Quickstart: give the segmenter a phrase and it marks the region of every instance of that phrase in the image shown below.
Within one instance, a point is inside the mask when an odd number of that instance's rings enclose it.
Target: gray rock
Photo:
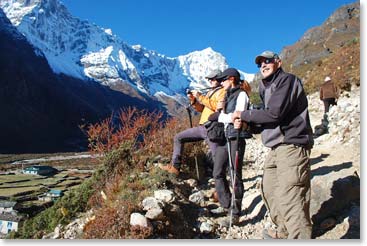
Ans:
[[[163,202],[159,200],[154,197],[146,197],[142,202],[142,206],[144,211],[147,211],[153,209],[160,209],[164,207],[164,206]]]
[[[209,233],[213,232],[215,227],[213,223],[214,222],[208,221],[201,223],[200,228],[200,232],[203,233]]]
[[[148,227],[149,225],[147,218],[143,215],[139,213],[132,213],[130,216],[130,225],[134,226],[135,225],[136,225],[144,227]]]
[[[204,202],[204,197],[205,197],[203,192],[201,191],[197,191],[199,192],[194,193],[189,196],[189,200],[194,203],[196,204],[200,204],[200,203]]]
[[[310,214],[311,214],[313,223],[318,224],[322,222],[325,219],[336,214],[343,209],[348,206],[351,202],[360,198],[360,181],[358,177],[354,176],[348,176],[343,178],[339,178],[338,174],[333,175],[335,176],[330,176],[327,178],[312,180],[311,188],[312,187],[311,197]]]
[[[189,179],[187,180],[186,180],[183,182],[187,184],[192,188],[196,187],[198,183],[197,180],[193,179]]]
[[[175,196],[173,192],[169,190],[156,190],[158,191],[154,191],[154,196],[155,198],[164,202],[169,203],[173,202],[175,200]]]
[[[164,214],[162,209],[160,208],[151,208],[153,209],[149,209],[145,215],[146,218],[153,220],[162,220],[164,218]]]

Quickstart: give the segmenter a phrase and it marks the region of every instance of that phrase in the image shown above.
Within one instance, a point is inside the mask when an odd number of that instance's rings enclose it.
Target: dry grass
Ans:
[[[300,77],[304,83],[305,89],[308,94],[318,91],[326,76],[330,76],[340,89],[350,91],[352,83],[353,84],[360,86],[360,41],[358,38],[354,38],[344,45],[344,46],[337,49],[329,56],[323,59],[308,64],[304,64],[296,67],[290,68],[286,60],[284,63],[285,70],[293,73]]]

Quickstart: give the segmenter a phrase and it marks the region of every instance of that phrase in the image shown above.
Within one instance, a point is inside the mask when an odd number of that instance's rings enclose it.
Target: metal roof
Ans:
[[[23,217],[12,213],[0,213],[0,220],[7,221],[19,222],[22,218]]]
[[[0,202],[0,207],[8,208],[13,207],[14,207],[17,202],[11,201],[7,201],[3,200],[1,201]]]

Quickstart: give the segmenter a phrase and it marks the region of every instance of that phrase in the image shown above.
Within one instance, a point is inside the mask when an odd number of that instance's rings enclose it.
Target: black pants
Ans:
[[[335,98],[325,98],[324,100],[323,98],[324,106],[325,113],[329,112],[330,105],[337,105],[336,100]]]
[[[228,143],[218,146],[215,153],[213,175],[214,180],[215,178],[215,187],[218,194],[218,199],[222,207],[226,208],[230,208],[232,195],[229,188],[229,183],[226,176],[227,167],[229,171],[230,164],[229,162],[228,147]],[[240,215],[241,209],[241,205],[244,192],[244,188],[242,180],[242,172],[243,160],[245,149],[246,144],[245,139],[239,139],[239,143],[235,140],[230,141],[230,147],[232,163],[233,166],[236,166],[236,162],[235,159],[237,147],[238,145],[238,160],[237,162],[234,193],[235,195],[235,201],[233,211],[233,215]]]

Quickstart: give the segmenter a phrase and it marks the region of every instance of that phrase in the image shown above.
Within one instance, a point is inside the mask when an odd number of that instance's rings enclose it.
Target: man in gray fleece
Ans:
[[[277,54],[271,51],[265,51],[256,57],[255,62],[258,66],[263,77],[259,90],[260,96],[264,104],[264,109],[257,109],[233,112],[232,119],[235,125],[242,120],[249,125],[260,125],[263,144],[271,149],[264,163],[264,170],[262,184],[262,197],[272,220],[278,226],[276,230],[264,229],[264,238],[311,239],[312,227],[310,216],[310,151],[313,145],[313,139],[308,110],[308,101],[301,80],[292,74],[284,72],[281,67],[282,61]]]

